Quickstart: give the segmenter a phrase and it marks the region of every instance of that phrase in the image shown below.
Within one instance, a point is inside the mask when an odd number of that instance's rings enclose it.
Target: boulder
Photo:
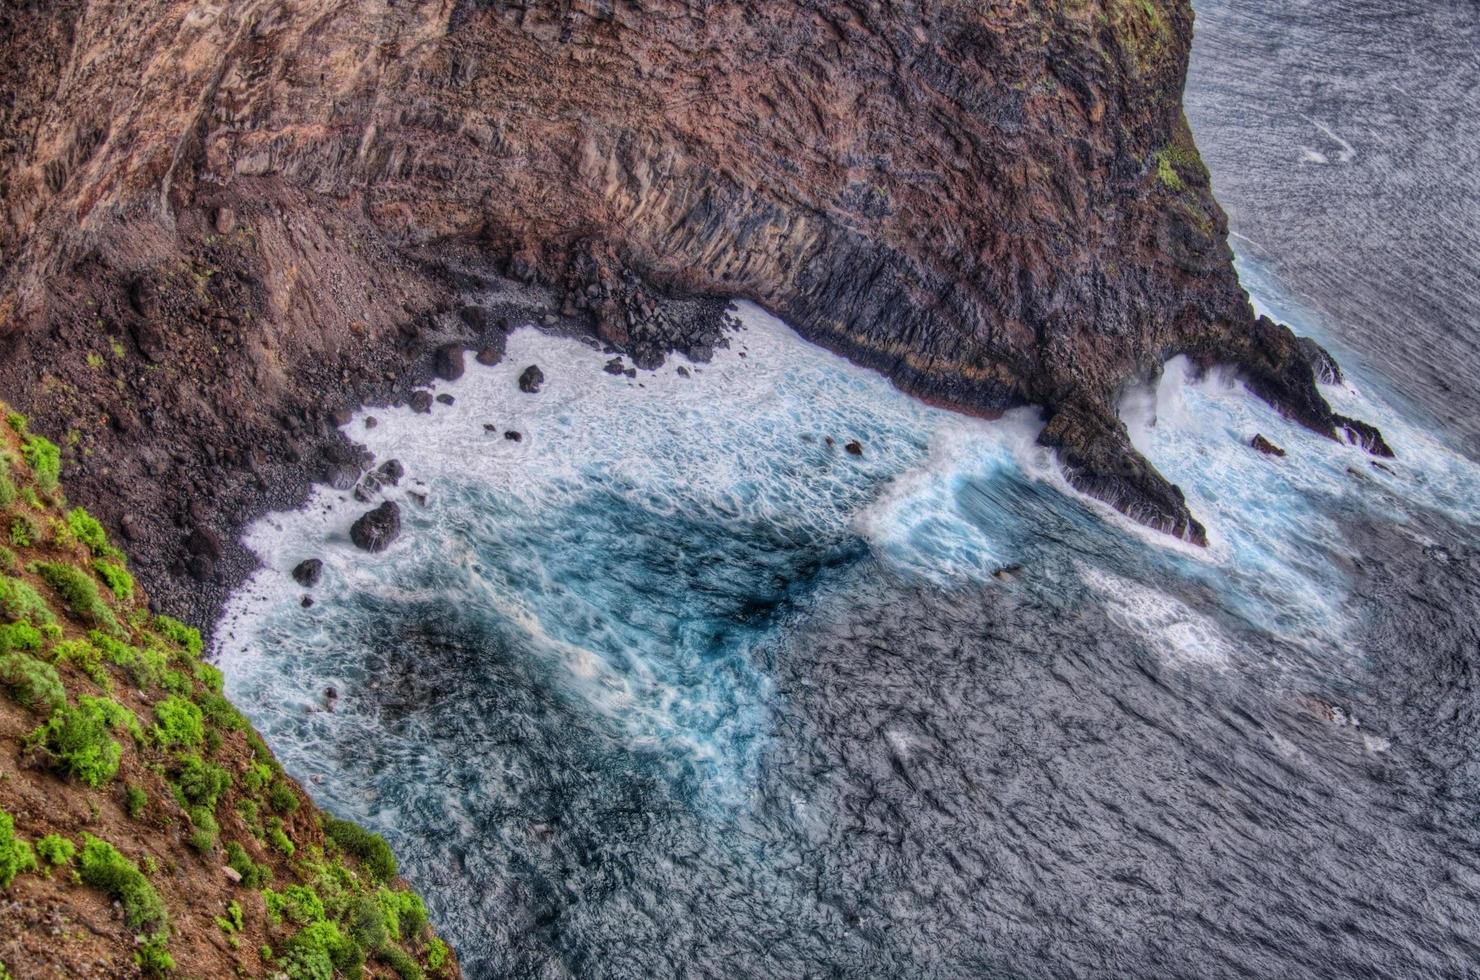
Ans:
[[[236,228],[237,220],[234,211],[229,207],[222,207],[217,210],[214,223],[217,233],[223,235],[230,235]]]
[[[425,414],[430,413],[433,402],[433,396],[429,391],[423,390],[417,390],[410,395],[409,404],[413,412]]]
[[[453,405],[455,403],[455,399],[453,395],[445,393],[441,393],[436,396],[435,401],[438,403],[449,406]]]
[[[539,392],[545,380],[543,373],[537,365],[529,365],[521,374],[518,380],[518,386],[522,392],[533,394]]]
[[[378,475],[383,482],[390,485],[397,485],[406,472],[403,465],[398,459],[391,459],[382,464],[377,471]]]
[[[187,542],[187,550],[191,555],[208,557],[211,561],[219,561],[223,553],[222,543],[218,535],[211,529],[203,525],[197,525],[192,530]]]
[[[352,489],[359,480],[360,472],[359,468],[349,463],[337,463],[330,465],[326,473],[325,481],[331,488],[342,491]]]
[[[400,508],[395,502],[386,501],[357,519],[351,527],[350,536],[355,546],[372,553],[384,551],[399,537],[402,529]]]
[[[848,454],[861,457],[863,454],[863,447],[859,441],[853,440],[845,444],[845,450]]]
[[[505,439],[509,441],[518,442],[522,441],[522,435],[519,431],[509,430],[504,433]]]
[[[435,351],[433,362],[434,372],[438,378],[447,381],[454,381],[462,377],[465,369],[464,350],[459,344],[448,344],[440,347]]]
[[[309,558],[299,563],[293,568],[291,575],[296,582],[305,588],[311,588],[317,585],[321,578],[323,566],[323,562],[316,558]]]
[[[493,346],[485,346],[475,355],[475,359],[480,365],[491,366],[498,364],[502,360],[503,352],[499,347]]]
[[[1260,434],[1256,434],[1252,439],[1250,444],[1254,449],[1263,454],[1282,458],[1286,456],[1286,451],[1268,440]]]

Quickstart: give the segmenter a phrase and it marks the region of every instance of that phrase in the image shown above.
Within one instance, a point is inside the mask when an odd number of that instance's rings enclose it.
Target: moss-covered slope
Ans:
[[[203,660],[200,633],[172,618],[150,615],[124,557],[85,509],[68,507],[59,486],[58,447],[27,430],[25,418],[11,413],[0,427],[0,977],[175,975],[197,977],[286,975],[291,978],[457,976],[450,950],[431,932],[422,900],[397,879],[395,859],[383,839],[319,811],[282,769],[256,732],[222,695],[222,674]]]

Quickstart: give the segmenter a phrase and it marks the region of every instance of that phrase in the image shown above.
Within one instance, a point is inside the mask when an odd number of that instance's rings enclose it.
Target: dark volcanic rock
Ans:
[[[417,390],[412,393],[408,401],[408,403],[413,412],[425,414],[430,413],[433,402],[433,397],[431,392],[424,390]]]
[[[440,378],[447,381],[455,381],[462,377],[465,371],[464,350],[460,345],[452,344],[440,346],[435,352],[433,364],[434,373]]]
[[[187,551],[193,555],[204,556],[214,561],[219,561],[223,554],[224,550],[220,537],[215,531],[207,527],[198,525],[192,529],[187,542]]]
[[[330,487],[336,490],[350,490],[355,486],[360,477],[360,469],[352,464],[346,463],[336,463],[330,465],[326,472],[325,481]]]
[[[442,393],[436,396],[435,401],[441,404],[450,406],[455,404],[455,397],[450,394]]]
[[[1264,454],[1282,458],[1287,455],[1285,450],[1271,442],[1261,434],[1256,434],[1252,439],[1250,445],[1256,450]]]
[[[509,441],[518,442],[522,440],[522,435],[520,432],[513,430],[509,430],[504,433],[505,439]]]
[[[847,453],[854,456],[863,456],[863,445],[856,439],[845,444],[844,448]]]
[[[317,585],[321,578],[323,566],[323,561],[314,557],[303,561],[294,567],[291,573],[294,580],[305,588],[311,588]]]
[[[352,526],[350,532],[351,540],[357,547],[370,552],[380,552],[389,547],[400,535],[402,527],[399,505],[389,500],[358,518]]]
[[[503,355],[503,349],[499,346],[490,345],[481,348],[475,356],[475,360],[481,365],[488,366],[492,366],[501,362]]]
[[[392,459],[382,463],[376,472],[382,482],[392,486],[397,485],[406,472],[403,465],[398,459]]]
[[[518,385],[521,391],[532,394],[539,392],[544,382],[544,374],[538,366],[529,365],[521,374],[518,380]]]

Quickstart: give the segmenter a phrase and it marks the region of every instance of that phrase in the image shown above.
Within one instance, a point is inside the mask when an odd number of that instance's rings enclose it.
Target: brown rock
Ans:
[[[1256,434],[1252,439],[1250,445],[1256,450],[1263,454],[1282,458],[1286,456],[1286,451],[1268,440],[1260,434]]]

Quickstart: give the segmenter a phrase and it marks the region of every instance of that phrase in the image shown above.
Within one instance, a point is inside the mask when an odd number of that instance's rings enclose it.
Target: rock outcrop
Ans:
[[[72,0],[0,10],[0,55],[11,95],[0,114],[0,389],[106,464],[82,486],[116,524],[133,487],[211,485],[204,505],[234,522],[307,451],[352,451],[316,421],[348,399],[375,395],[410,361],[455,374],[444,344],[464,345],[496,360],[509,312],[595,333],[644,369],[678,348],[701,360],[724,341],[712,298],[748,297],[783,317],[807,338],[884,372],[915,395],[980,415],[1035,403],[1075,485],[1168,532],[1199,541],[1203,533],[1178,491],[1136,452],[1114,410],[1121,392],[1174,355],[1239,367],[1256,393],[1314,430],[1383,451],[1380,434],[1332,414],[1315,385],[1337,371],[1280,325],[1256,319],[1233,271],[1225,224],[1180,108],[1194,15],[1189,0],[841,3],[819,1],[456,0],[136,3],[124,14],[103,0]],[[145,570],[176,565],[171,535],[154,533],[138,544]],[[178,492],[143,503],[139,519],[162,530],[178,523]],[[227,578],[250,559],[235,549],[223,561]]]

